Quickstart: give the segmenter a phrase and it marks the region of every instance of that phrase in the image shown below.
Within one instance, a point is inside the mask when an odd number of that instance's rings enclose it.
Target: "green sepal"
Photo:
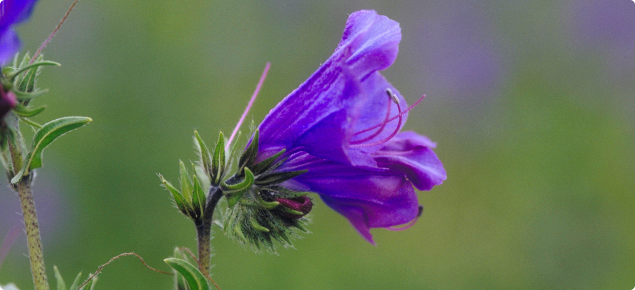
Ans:
[[[50,90],[46,89],[43,89],[35,91],[31,92],[28,92],[13,90],[14,94],[16,95],[16,99],[21,102],[28,101],[32,100],[48,92]]]
[[[257,129],[254,133],[254,135],[249,145],[245,150],[241,156],[239,160],[239,163],[238,172],[241,173],[242,169],[246,167],[251,167],[251,166],[255,160],[258,151],[259,135],[259,130]]]
[[[210,188],[211,184],[209,177],[202,166],[195,165],[194,168],[196,175],[199,180],[201,187],[204,191],[205,195],[207,196],[209,188]]]
[[[222,132],[220,132],[217,144],[214,153],[212,161],[212,170],[211,174],[212,178],[211,177],[212,184],[217,185],[219,184],[224,174],[225,166],[225,154],[224,141],[224,137]]]
[[[189,204],[186,203],[184,198],[183,196],[170,182],[163,178],[163,176],[159,175],[159,177],[161,180],[166,189],[171,193],[176,204],[178,209],[185,215],[189,217],[193,216],[192,215],[192,211],[189,207]]]
[[[209,290],[210,288],[205,277],[196,267],[185,261],[180,259],[174,258],[168,258],[163,260],[171,267],[181,275],[182,275],[187,282],[191,290]]]
[[[85,117],[64,117],[49,122],[43,125],[35,134],[33,138],[33,143],[30,151],[27,156],[22,169],[10,180],[14,184],[20,181],[24,175],[29,175],[30,170],[42,167],[42,153],[44,149],[59,137],[68,132],[78,128],[92,121],[92,119]]]
[[[253,166],[253,171],[255,175],[258,175],[266,171],[273,163],[276,160],[287,150],[283,149],[274,155],[260,162]]]
[[[254,176],[249,168],[244,168],[245,175],[244,180],[240,183],[232,185],[228,185],[224,182],[221,182],[221,189],[226,196],[229,208],[232,208],[243,196],[252,186],[254,181]]]
[[[26,74],[19,82],[18,87],[17,85],[17,90],[27,92],[31,92],[34,90],[36,77],[38,69],[38,67],[34,67],[30,69],[29,70]]]
[[[192,202],[192,206],[195,210],[197,214],[197,217],[202,218],[204,212],[206,200],[205,194],[202,188],[197,176],[195,174],[193,177],[193,183]]]
[[[54,271],[55,277],[57,281],[57,290],[67,290],[66,285],[57,267],[57,266],[54,265]]]
[[[212,172],[213,172],[212,169],[211,154],[208,148],[196,130],[195,133],[194,131],[196,141],[195,144],[200,154],[201,160],[202,165],[204,170],[205,170],[207,175],[211,176]]]
[[[81,284],[81,278],[82,274],[80,271],[76,277],[73,283],[70,287],[69,290],[77,290],[78,288]]]
[[[181,194],[182,194],[184,198],[186,203],[190,203],[192,200],[192,183],[190,179],[186,168],[184,163],[180,160],[179,159],[180,167],[180,176]]]
[[[11,74],[6,77],[12,81],[16,79],[14,78],[25,71],[30,70],[31,70],[35,68],[36,69],[41,66],[61,66],[61,64],[56,62],[50,61],[38,61],[34,63],[29,65],[24,66],[20,65],[22,66],[17,70]],[[26,60],[26,55],[25,58]]]
[[[279,172],[271,173],[260,177],[253,183],[257,185],[262,185],[277,184],[293,178],[307,172],[309,170],[300,170],[298,171]]]
[[[308,233],[308,230],[301,225],[301,223],[296,220],[294,220],[292,226],[293,226],[297,228],[303,232],[306,233]]]
[[[278,197],[285,198],[294,198],[306,195],[312,194],[314,192],[302,191],[297,191],[291,190],[287,188],[279,186],[274,186],[270,187],[263,187],[262,189],[271,191],[276,192]]]
[[[271,210],[277,207],[280,203],[276,201],[269,202],[264,200],[260,195],[261,194],[254,194],[256,197],[256,201],[260,207],[261,207],[267,210]]]
[[[293,210],[283,206],[276,208],[281,211],[295,215],[301,216],[305,215],[304,213],[299,211]]]
[[[36,115],[40,113],[46,109],[46,106],[34,107],[36,108],[27,107],[21,104],[17,104],[15,108],[13,110],[18,116],[25,117],[31,117]]]
[[[259,224],[255,218],[256,217],[252,217],[250,220],[251,225],[253,229],[263,232],[267,232],[267,234],[270,230],[267,228]]]

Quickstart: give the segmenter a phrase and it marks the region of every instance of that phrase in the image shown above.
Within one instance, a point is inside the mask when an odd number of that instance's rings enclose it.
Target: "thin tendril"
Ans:
[[[227,143],[226,142],[225,150],[229,150],[228,149],[232,141],[239,129],[247,114],[252,106],[265,79],[267,74],[270,67],[270,62],[268,62],[265,67],[260,79],[254,92],[246,108],[233,131]]]
[[[400,231],[405,230],[413,226],[418,220],[422,214],[423,212],[423,206],[419,205],[418,209],[418,213],[416,217],[410,222],[404,226],[402,227],[396,227],[392,226],[390,227],[386,227],[385,229],[393,231]]]
[[[51,40],[61,27],[69,15],[71,11],[77,3],[80,0],[75,0],[64,16],[60,22],[49,36],[42,44],[38,49],[34,55],[29,63],[30,65],[34,62],[36,58]]]
[[[80,285],[77,289],[81,289],[83,287],[98,274],[100,273],[103,268],[111,263],[115,260],[120,258],[120,257],[133,255],[137,257],[144,265],[146,267],[149,269],[158,273],[169,275],[175,275],[172,273],[166,272],[155,269],[150,266],[137,254],[133,252],[129,252],[131,253],[123,253],[116,256],[112,258],[106,263],[100,266],[97,271],[88,278],[84,283]]]

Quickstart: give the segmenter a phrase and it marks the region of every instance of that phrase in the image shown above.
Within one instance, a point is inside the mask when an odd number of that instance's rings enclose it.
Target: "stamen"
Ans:
[[[419,104],[426,96],[427,95],[423,95],[423,96],[409,107],[404,111],[398,114],[398,115],[391,118],[386,121],[387,122],[393,121],[402,115],[408,112]],[[375,125],[363,130],[356,133],[354,135],[359,134],[372,130],[381,126],[382,126],[383,122],[382,124]]]
[[[388,103],[386,115],[383,122],[382,123],[381,127],[373,134],[363,139],[359,140],[351,141],[351,144],[358,144],[371,140],[380,134],[384,129],[388,122],[389,116],[390,118],[391,106],[392,102],[389,101]],[[369,131],[370,130],[364,130],[366,131],[355,132],[353,136]]]
[[[388,141],[394,137],[399,131],[401,127],[403,119],[402,116],[403,114],[399,105],[397,103],[397,106],[399,113],[397,116],[399,119],[398,123],[395,129],[391,134],[391,135],[381,140],[375,142],[363,144],[353,144],[348,147],[355,148],[360,148],[371,147],[382,144]],[[386,123],[388,122],[384,122],[384,124]]]
[[[267,63],[259,81],[255,90],[246,108],[233,131],[227,143],[226,142],[225,150],[227,151],[232,141],[239,129],[247,114],[252,106],[265,79],[267,74],[270,67],[270,62],[267,62]]]
[[[422,214],[424,209],[423,206],[419,205],[418,209],[418,213],[416,217],[410,222],[404,226],[402,227],[396,227],[392,226],[390,227],[386,227],[385,229],[393,231],[400,231],[405,230],[413,226],[418,220]]]

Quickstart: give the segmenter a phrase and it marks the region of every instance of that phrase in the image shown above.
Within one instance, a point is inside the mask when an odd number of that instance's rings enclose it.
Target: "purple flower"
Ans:
[[[285,148],[284,158],[289,158],[275,171],[308,171],[282,184],[289,189],[317,192],[326,204],[347,218],[363,237],[374,244],[369,228],[386,228],[410,222],[417,217],[419,205],[413,186],[421,190],[429,190],[446,179],[446,173],[441,162],[432,150],[436,146],[429,139],[414,132],[399,132],[406,121],[408,112],[413,106],[407,107],[405,100],[378,71],[388,68],[396,59],[401,33],[398,23],[373,11],[358,11],[349,16],[341,41],[332,56],[304,83],[272,109],[259,126],[260,137],[256,163],[265,160]]]
[[[17,34],[13,31],[12,26],[24,21],[30,16],[34,5],[38,0],[5,0],[0,2],[0,64],[1,64],[13,57],[20,47],[20,42]]]

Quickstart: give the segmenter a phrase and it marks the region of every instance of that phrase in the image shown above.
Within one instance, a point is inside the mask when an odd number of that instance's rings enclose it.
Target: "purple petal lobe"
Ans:
[[[413,185],[420,190],[430,190],[433,186],[441,184],[446,178],[446,172],[441,162],[432,150],[437,145],[426,137],[410,131],[400,133],[384,145],[382,149],[373,154],[375,157],[380,167],[389,168],[391,172],[400,172],[406,175]]]
[[[13,55],[19,50],[20,43],[15,33],[11,28],[12,26],[24,21],[30,17],[34,6],[37,0],[6,0],[0,2],[0,64],[13,57]]]
[[[304,151],[328,159],[352,164],[359,159],[347,156],[347,146],[359,118],[363,119],[359,126],[363,126],[368,123],[375,125],[383,119],[365,118],[359,111],[364,107],[378,107],[387,104],[388,100],[385,90],[389,88],[396,90],[376,72],[389,66],[396,57],[401,36],[398,23],[380,15],[373,11],[359,11],[350,16],[341,42],[331,57],[304,83],[270,111],[259,127],[261,134],[259,160],[266,158],[283,148],[291,149],[302,147]],[[376,166],[371,158],[360,159],[358,166]],[[320,146],[315,146],[317,131],[322,132]],[[311,132],[316,125],[320,127]],[[385,113],[385,105],[381,111]]]

